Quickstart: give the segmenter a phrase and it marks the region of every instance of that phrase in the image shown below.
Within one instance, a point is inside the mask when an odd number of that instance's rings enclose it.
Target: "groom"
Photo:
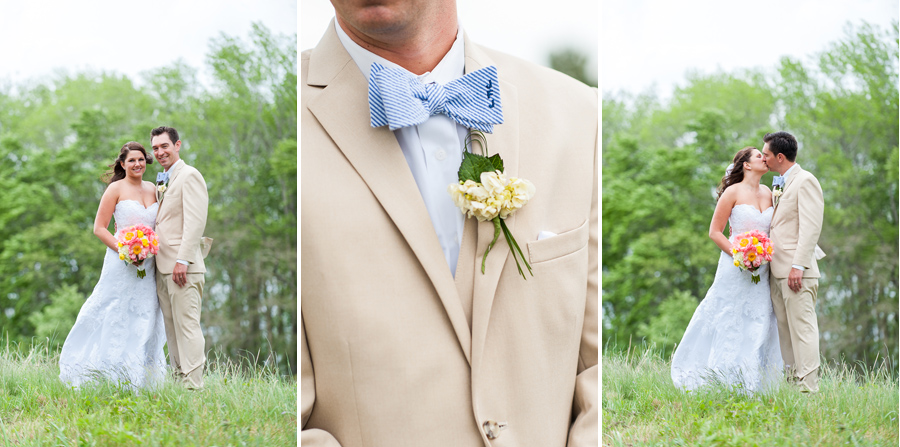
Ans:
[[[156,228],[159,239],[159,251],[156,262],[157,270],[157,292],[164,319],[170,362],[178,379],[189,389],[201,389],[203,385],[203,367],[205,360],[204,338],[200,325],[200,315],[205,271],[204,258],[212,240],[202,237],[206,225],[208,201],[208,194],[205,182],[198,170],[182,161],[179,155],[181,144],[177,130],[171,127],[162,126],[151,130],[151,144],[154,156],[166,171],[157,175],[157,197],[160,204],[158,210]]]
[[[474,44],[458,26],[455,0],[376,2],[332,0],[336,14],[317,47],[301,55],[301,330],[301,443],[304,447],[405,446],[442,447],[472,446],[577,447],[598,445],[598,109],[597,92],[565,75]],[[530,180],[537,192],[523,208],[505,220],[535,274],[521,278],[504,237],[492,247],[482,272],[482,257],[495,232],[492,223],[463,218],[447,190],[456,183],[466,131],[486,121],[487,152],[501,156],[505,174]],[[442,102],[457,89],[474,92],[459,103]],[[406,112],[383,104],[396,100],[422,113]],[[398,84],[385,85],[386,73]],[[379,86],[370,91],[369,76]]]
[[[795,137],[787,132],[781,131],[765,135],[763,153],[766,164],[770,171],[779,172],[773,183],[775,210],[771,224],[770,235],[775,248],[770,269],[771,298],[778,324],[781,351],[789,381],[795,381],[803,392],[816,393],[818,389],[819,369],[819,334],[815,310],[819,273],[817,262],[825,254],[816,246],[822,228],[824,204],[823,193],[816,176],[804,170],[795,162],[799,144]]]

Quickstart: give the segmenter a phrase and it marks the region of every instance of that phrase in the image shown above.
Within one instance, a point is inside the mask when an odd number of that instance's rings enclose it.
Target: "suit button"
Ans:
[[[492,420],[488,420],[483,423],[483,429],[488,439],[497,439],[500,435],[500,431],[506,429],[508,424],[505,422],[497,422]]]

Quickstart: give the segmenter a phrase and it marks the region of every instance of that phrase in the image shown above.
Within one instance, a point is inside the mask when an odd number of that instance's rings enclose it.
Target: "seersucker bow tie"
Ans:
[[[156,183],[158,184],[160,183],[164,183],[168,182],[169,178],[169,172],[165,171],[157,173]]]
[[[423,84],[407,71],[396,68],[385,67],[373,62],[369,79],[369,102],[372,127],[389,126],[390,130],[421,124],[431,116],[437,114],[444,114],[462,126],[491,133],[494,125],[503,123],[503,119],[496,66],[491,66],[483,68],[443,85],[435,83]]]
[[[784,187],[784,177],[782,176],[774,176],[773,179],[773,185],[772,183],[773,188],[776,187]]]

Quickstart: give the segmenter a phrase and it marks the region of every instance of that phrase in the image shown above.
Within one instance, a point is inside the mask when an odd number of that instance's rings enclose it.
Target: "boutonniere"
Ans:
[[[526,261],[523,253],[506,225],[504,220],[521,208],[534,196],[535,188],[529,180],[513,177],[507,177],[503,172],[503,162],[498,153],[488,157],[486,138],[482,132],[472,129],[467,136],[464,146],[463,159],[458,173],[459,183],[448,185],[448,191],[458,208],[468,217],[474,217],[480,222],[491,221],[494,226],[494,235],[483,256],[481,270],[484,275],[486,258],[501,232],[503,233],[517,266],[518,271],[523,278],[527,279],[519,263],[519,257],[533,277],[530,265]],[[473,153],[471,147],[474,142],[480,144],[482,155]]]
[[[162,194],[166,191],[169,178],[168,172],[161,172],[157,174],[156,184],[157,182],[157,189],[160,194]]]
[[[774,206],[777,206],[780,197],[783,193],[783,191],[781,187],[775,186],[777,187],[774,187],[772,192],[774,199]]]
[[[780,197],[783,193],[783,189],[785,184],[784,176],[779,176],[775,175],[773,179],[773,188],[772,192],[774,200],[774,205],[777,206]]]

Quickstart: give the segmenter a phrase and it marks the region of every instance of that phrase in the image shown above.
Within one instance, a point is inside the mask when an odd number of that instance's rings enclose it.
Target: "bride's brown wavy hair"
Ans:
[[[107,166],[111,169],[105,173],[101,178],[101,180],[109,184],[122,179],[126,177],[126,173],[122,165],[127,157],[129,152],[134,151],[140,151],[144,156],[146,161],[146,165],[150,165],[153,161],[151,157],[149,157],[145,148],[138,142],[131,141],[122,146],[119,154],[114,163]]]
[[[717,200],[728,187],[734,184],[739,183],[743,180],[744,176],[743,167],[743,163],[749,161],[753,150],[757,150],[757,148],[749,146],[738,151],[733,158],[733,166],[730,172],[726,172],[716,190],[717,194]]]

